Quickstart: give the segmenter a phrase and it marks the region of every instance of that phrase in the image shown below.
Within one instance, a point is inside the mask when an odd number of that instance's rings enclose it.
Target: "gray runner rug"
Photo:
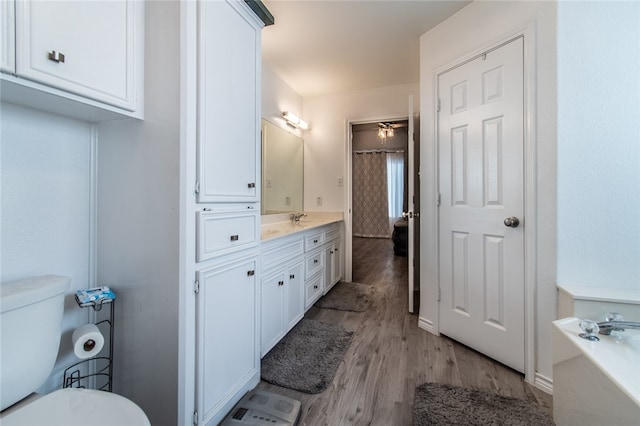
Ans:
[[[306,393],[314,394],[323,392],[333,380],[337,369],[351,343],[354,333],[341,326],[304,318],[262,359],[261,378],[272,384]]]
[[[426,383],[416,388],[414,407],[414,426],[472,425],[515,426],[549,426],[554,425],[553,419],[534,403],[529,401],[497,395],[492,393],[435,383]]]
[[[357,283],[340,281],[324,296],[317,301],[314,306],[322,308],[346,311],[361,312],[365,311],[371,305],[371,296],[375,290],[373,286]]]

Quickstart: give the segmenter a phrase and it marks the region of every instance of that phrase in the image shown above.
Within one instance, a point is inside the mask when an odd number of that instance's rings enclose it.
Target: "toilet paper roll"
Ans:
[[[102,350],[104,343],[104,338],[95,324],[86,324],[79,327],[72,333],[72,342],[74,350],[74,354],[81,359],[87,359],[95,356]]]

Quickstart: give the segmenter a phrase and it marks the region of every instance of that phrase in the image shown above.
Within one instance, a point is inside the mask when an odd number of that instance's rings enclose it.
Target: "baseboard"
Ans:
[[[553,383],[552,379],[549,378],[542,375],[536,372],[534,382],[534,386],[539,389],[548,394],[553,394]]]
[[[426,319],[422,317],[419,317],[418,326],[419,328],[424,330],[432,334],[437,335],[439,334],[435,329],[432,321]]]

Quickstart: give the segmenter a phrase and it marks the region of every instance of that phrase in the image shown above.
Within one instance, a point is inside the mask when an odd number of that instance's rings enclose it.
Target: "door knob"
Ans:
[[[409,211],[411,212],[402,212],[402,218],[406,219],[409,218],[413,218],[414,216],[413,212]]]
[[[504,220],[504,225],[508,227],[514,228],[518,227],[520,222],[518,218],[513,216],[505,219]]]

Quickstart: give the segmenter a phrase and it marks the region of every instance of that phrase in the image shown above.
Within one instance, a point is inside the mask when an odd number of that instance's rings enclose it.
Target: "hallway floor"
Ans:
[[[338,426],[355,425],[408,426],[413,424],[412,413],[415,387],[425,382],[435,382],[486,390],[503,395],[534,401],[551,415],[552,397],[524,382],[522,375],[446,337],[438,337],[418,328],[418,315],[408,313],[407,276],[407,258],[394,256],[392,241],[388,239],[353,238],[353,281],[375,286],[376,292],[372,305],[366,312],[358,313],[312,307],[306,314],[307,318],[338,324],[356,332],[353,341],[330,386],[322,394],[310,395],[261,382],[257,388],[284,394],[302,401],[301,425],[315,426],[324,425]]]

